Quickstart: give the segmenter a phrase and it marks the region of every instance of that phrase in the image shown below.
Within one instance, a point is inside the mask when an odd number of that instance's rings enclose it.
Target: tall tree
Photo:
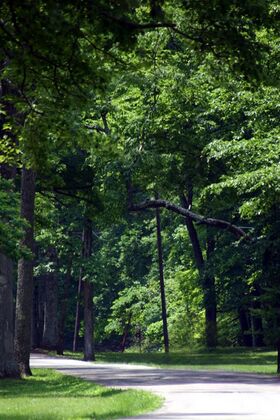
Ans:
[[[84,299],[84,360],[95,360],[93,338],[94,331],[93,308],[93,284],[91,278],[85,278],[83,287]],[[83,256],[86,261],[91,257],[92,253],[92,222],[89,218],[85,217],[83,235]]]
[[[52,265],[49,272],[44,275],[42,279],[45,283],[44,310],[44,326],[42,340],[42,347],[52,350],[56,350],[58,342],[58,279],[57,254],[56,250],[53,248],[47,251],[49,261]]]
[[[163,333],[164,345],[165,353],[169,353],[169,342],[168,329],[167,318],[166,299],[165,294],[164,273],[164,269],[163,258],[162,245],[161,228],[161,224],[160,211],[157,207],[156,212],[156,221],[157,237],[158,259],[159,271],[160,285],[161,303],[162,315]]]
[[[0,199],[1,205],[0,228],[0,234],[1,238],[0,243],[0,344],[1,359],[0,366],[0,377],[19,377],[19,369],[16,361],[14,349],[14,306],[13,297],[14,275],[14,265],[13,260],[17,255],[16,249],[18,244],[18,217],[12,212],[17,212],[18,204],[14,186],[14,180],[16,173],[15,167],[2,163],[0,166]],[[15,109],[9,102],[5,100],[5,96],[9,91],[9,86],[6,80],[0,80],[0,104],[4,111],[1,115],[0,120],[0,131],[1,139],[5,139],[5,123],[7,123],[7,118],[15,113]],[[12,137],[11,142],[13,143],[14,139],[9,131],[6,129],[7,143],[7,147],[9,144],[9,137]],[[2,154],[0,150],[0,159]]]
[[[23,167],[21,181],[21,217],[26,221],[27,225],[25,229],[22,245],[30,252],[29,258],[23,257],[19,260],[18,267],[18,282],[17,287],[16,310],[15,337],[15,349],[20,371],[23,376],[27,376],[31,375],[30,365],[29,363],[31,347],[31,332],[33,292],[33,262],[34,240],[34,217],[35,195],[35,175],[33,170]]]
[[[63,355],[65,344],[65,333],[67,316],[69,305],[69,290],[71,283],[71,278],[72,280],[71,273],[73,256],[70,256],[67,261],[66,270],[63,287],[63,292],[62,299],[60,303],[60,313],[58,327],[58,335],[57,354]]]

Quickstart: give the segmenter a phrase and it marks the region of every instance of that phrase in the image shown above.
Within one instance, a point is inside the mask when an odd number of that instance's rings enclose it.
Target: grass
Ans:
[[[0,419],[21,420],[36,420],[87,419],[106,420],[135,415],[155,409],[161,405],[161,399],[153,394],[147,392],[135,390],[122,390],[106,388],[102,386],[73,377],[67,376],[49,369],[34,369],[34,376],[21,380],[4,379],[0,381]]]
[[[105,352],[96,354],[96,358],[97,362],[114,363],[129,363],[144,364],[168,368],[179,368],[196,369],[219,370],[265,374],[276,374],[276,352],[262,349],[230,348],[220,348],[213,350],[197,350],[175,351],[166,354],[158,352],[156,353],[143,353],[129,352],[121,353]],[[65,351],[65,356],[79,359],[83,359],[83,354]]]

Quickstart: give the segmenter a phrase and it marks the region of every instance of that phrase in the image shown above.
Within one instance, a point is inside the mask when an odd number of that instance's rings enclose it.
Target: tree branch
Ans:
[[[190,210],[165,200],[161,199],[153,199],[142,202],[136,205],[130,204],[129,211],[140,211],[151,208],[165,208],[184,217],[188,217],[197,223],[206,225],[220,229],[226,230],[235,235],[236,237],[250,239],[243,229],[227,221],[220,219],[205,217],[194,212]]]
[[[102,127],[98,125],[93,125],[85,124],[84,126],[86,129],[94,131],[94,130],[100,133],[108,134],[106,130]]]
[[[101,115],[102,120],[104,127],[104,128],[101,126],[96,124],[92,125],[86,124],[83,126],[88,129],[93,131],[94,130],[100,133],[105,133],[103,134],[109,135],[110,133],[110,129],[108,125],[107,118],[107,114],[106,112],[102,112]]]
[[[202,42],[201,37],[194,37],[180,30],[174,22],[153,22],[155,21],[144,23],[140,23],[131,21],[127,19],[114,16],[104,11],[103,10],[102,14],[106,19],[115,23],[130,30],[140,31],[152,29],[163,28],[171,29],[171,30],[187,39],[197,42]]]
[[[54,193],[69,197],[73,198],[74,199],[79,201],[83,201],[89,204],[95,205],[96,203],[92,200],[82,196],[79,196],[75,194],[68,192],[65,191],[60,189],[54,188],[53,191]]]

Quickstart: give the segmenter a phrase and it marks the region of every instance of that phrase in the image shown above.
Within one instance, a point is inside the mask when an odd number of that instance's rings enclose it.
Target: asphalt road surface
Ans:
[[[83,378],[106,386],[120,388],[136,388],[151,391],[166,398],[164,404],[159,410],[152,413],[135,417],[132,419],[154,420],[280,420],[280,378],[271,376],[215,371],[202,371],[166,369],[137,365],[125,364],[103,364],[79,361],[70,359],[50,357],[42,354],[32,354],[31,359],[31,367],[52,368],[63,373]]]

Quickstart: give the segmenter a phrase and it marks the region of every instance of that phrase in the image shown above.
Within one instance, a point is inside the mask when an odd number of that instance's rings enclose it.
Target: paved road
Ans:
[[[124,388],[139,388],[154,392],[164,397],[165,402],[162,408],[151,414],[134,417],[134,419],[153,420],[280,420],[280,379],[275,377],[214,371],[200,371],[165,369],[136,365],[118,364],[96,364],[68,359],[53,358],[40,354],[34,354],[31,358],[31,367],[53,368],[67,374],[73,375],[111,387]]]

